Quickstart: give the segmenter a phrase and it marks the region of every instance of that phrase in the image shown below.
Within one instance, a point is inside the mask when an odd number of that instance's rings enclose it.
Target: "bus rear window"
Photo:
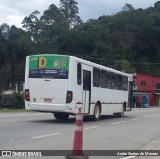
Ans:
[[[68,79],[69,69],[69,57],[67,56],[60,56],[56,55],[58,56],[30,56],[29,63],[29,78],[47,78],[64,79]]]

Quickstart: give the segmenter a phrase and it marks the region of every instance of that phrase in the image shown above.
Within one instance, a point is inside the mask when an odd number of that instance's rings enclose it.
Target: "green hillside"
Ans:
[[[156,2],[153,7],[150,7],[146,9],[136,9],[130,4],[125,4],[121,11],[120,11],[114,15],[103,15],[96,19],[90,19],[86,22],[82,21],[78,14],[78,3],[73,0],[64,1],[60,0],[60,5],[59,9],[56,5],[52,4],[45,10],[43,14],[40,14],[39,11],[35,11],[28,16],[25,17],[22,23],[24,28],[18,28],[15,26],[10,26],[6,23],[1,24],[0,29],[0,79],[1,89],[7,89],[10,83],[14,84],[24,80],[25,58],[27,55],[40,54],[65,54],[74,55],[100,64],[130,73],[135,71],[148,73],[160,76],[160,1]]]

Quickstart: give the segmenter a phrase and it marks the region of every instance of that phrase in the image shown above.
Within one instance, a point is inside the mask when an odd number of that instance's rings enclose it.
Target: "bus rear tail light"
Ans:
[[[73,98],[73,92],[71,91],[67,91],[66,102],[67,103],[71,103]]]
[[[25,99],[26,101],[30,101],[30,98],[29,89],[25,89]]]

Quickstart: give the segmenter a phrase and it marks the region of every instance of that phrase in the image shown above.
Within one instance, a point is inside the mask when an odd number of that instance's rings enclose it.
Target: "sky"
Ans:
[[[58,8],[60,1],[58,0],[9,0],[1,0],[0,3],[0,12],[1,10],[0,17],[0,26],[2,23],[6,23],[10,25],[16,25],[14,26],[19,27],[23,26],[21,24],[23,20],[25,17],[30,15],[33,11],[37,10],[43,15],[44,10],[47,10],[50,5],[55,4]],[[155,5],[153,4],[159,0],[75,0],[78,2],[79,14],[79,15],[84,22],[90,19],[96,19],[103,15],[112,15],[120,11],[125,4],[126,3],[132,4],[132,5],[135,9],[139,8],[143,8],[144,9]]]

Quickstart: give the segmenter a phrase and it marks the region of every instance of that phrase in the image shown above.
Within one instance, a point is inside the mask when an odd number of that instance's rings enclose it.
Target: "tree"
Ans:
[[[53,47],[57,38],[66,30],[66,22],[62,14],[58,8],[53,4],[51,4],[48,9],[49,10],[45,10],[43,15],[42,15],[40,19],[41,23],[41,31],[40,35],[41,41],[43,44],[49,48],[50,48],[50,52],[48,49],[49,52],[53,53]]]
[[[5,54],[7,54],[7,41],[9,37],[10,30],[10,26],[6,23],[4,23],[0,25],[0,92],[2,92],[4,80],[4,76],[5,66],[4,68],[5,64]]]
[[[126,3],[124,7],[123,6],[122,11],[127,11],[134,10],[134,7],[130,4]]]
[[[10,27],[7,23],[3,23],[2,25],[1,23],[0,30],[0,38],[3,39],[7,40],[9,36],[9,33]]]
[[[159,9],[160,7],[160,1],[157,1],[154,5],[155,8]]]
[[[121,60],[117,62],[118,65],[117,68],[119,70],[127,73],[131,73],[135,72],[135,68],[132,66],[131,66],[130,62],[129,62],[126,60]]]
[[[30,17],[25,17],[22,23],[23,24],[22,28],[23,28],[30,34],[32,41],[32,42],[36,42],[38,41],[38,37],[40,29],[40,22],[38,16],[40,14],[39,11],[35,11],[33,12],[28,16]]]
[[[74,0],[60,0],[60,10],[67,22],[67,24],[69,28],[73,28],[74,26],[82,23],[82,21],[80,17],[77,15],[79,14],[78,7],[77,8],[78,3]]]

